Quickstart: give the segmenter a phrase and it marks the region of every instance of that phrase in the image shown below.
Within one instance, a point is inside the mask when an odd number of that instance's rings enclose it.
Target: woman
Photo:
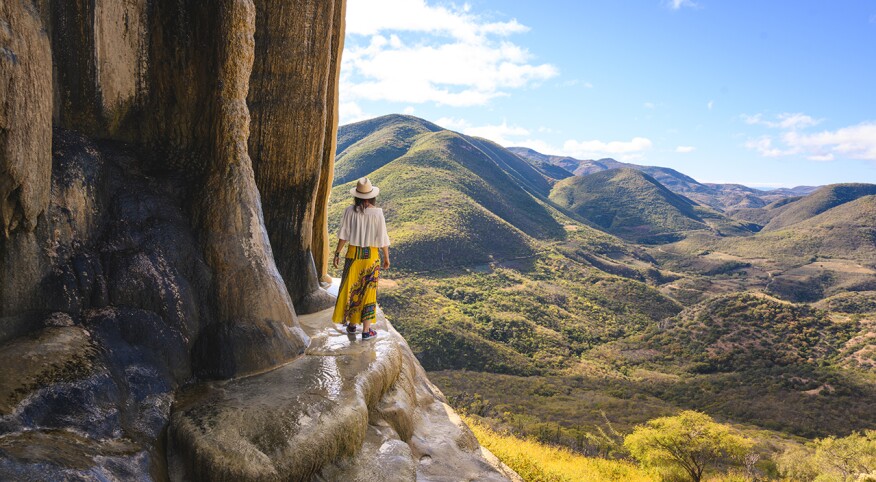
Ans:
[[[358,324],[363,323],[362,340],[377,336],[377,332],[370,328],[376,317],[376,299],[379,274],[381,267],[385,270],[390,267],[389,248],[390,242],[382,209],[375,207],[375,199],[380,190],[367,178],[361,178],[350,192],[354,198],[354,204],[345,209],[338,236],[338,243],[334,254],[333,267],[338,267],[341,250],[345,244],[349,243],[336,304],[332,318],[334,322],[346,325],[348,333],[355,334]],[[382,265],[378,255],[378,251],[382,252]]]

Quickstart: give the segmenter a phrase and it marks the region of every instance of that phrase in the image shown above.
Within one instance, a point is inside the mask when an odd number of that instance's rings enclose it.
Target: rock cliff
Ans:
[[[0,399],[0,479],[258,479],[279,480],[387,477],[455,480],[459,474],[488,479],[503,476],[486,463],[471,435],[441,400],[400,337],[383,321],[384,339],[374,345],[338,344],[323,311],[334,299],[319,287],[327,264],[326,205],[332,181],[340,59],[344,30],[345,0],[10,0],[0,3]]]

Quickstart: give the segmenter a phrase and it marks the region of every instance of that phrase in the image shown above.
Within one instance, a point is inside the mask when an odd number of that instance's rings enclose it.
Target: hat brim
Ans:
[[[362,199],[372,199],[376,197],[379,193],[380,189],[373,185],[371,192],[367,193],[361,193],[357,191],[356,187],[351,188],[350,193],[354,197]]]

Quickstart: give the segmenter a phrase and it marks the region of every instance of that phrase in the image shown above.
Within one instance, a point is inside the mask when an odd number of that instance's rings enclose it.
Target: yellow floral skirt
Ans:
[[[336,304],[332,317],[333,322],[338,323],[357,325],[366,321],[374,322],[376,315],[376,303],[380,261],[377,247],[362,247],[350,246],[347,251],[345,262]]]

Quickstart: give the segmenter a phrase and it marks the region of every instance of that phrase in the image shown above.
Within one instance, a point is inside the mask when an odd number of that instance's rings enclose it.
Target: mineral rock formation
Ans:
[[[5,0],[0,3],[0,419],[0,479],[86,479],[163,480],[169,477],[286,479],[304,477],[367,479],[366,475],[397,466],[397,478],[436,478],[456,472],[445,460],[464,460],[469,473],[495,477],[464,425],[453,420],[437,391],[411,382],[425,377],[401,338],[394,334],[375,344],[347,349],[358,353],[321,354],[322,340],[312,345],[297,316],[327,307],[334,301],[319,285],[326,269],[326,205],[331,183],[337,122],[337,91],[345,12],[345,0]],[[326,390],[339,389],[336,397],[314,397],[302,380],[318,380],[332,362],[339,370]],[[272,408],[261,416],[240,417],[229,395]],[[387,454],[383,468],[357,463],[354,454],[376,447]],[[449,451],[430,446],[430,440],[444,440]],[[307,413],[311,424],[291,430]],[[200,424],[214,418],[221,427]]]

